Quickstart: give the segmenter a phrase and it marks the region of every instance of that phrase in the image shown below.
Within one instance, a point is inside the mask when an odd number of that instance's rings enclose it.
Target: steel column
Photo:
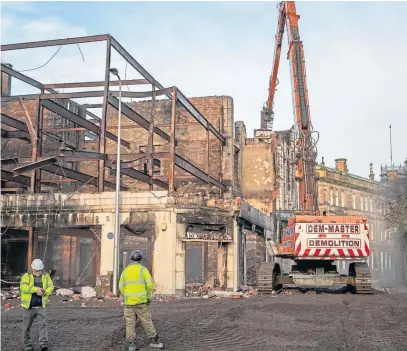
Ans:
[[[98,153],[106,153],[106,123],[107,117],[108,99],[110,78],[110,74],[109,70],[111,61],[111,37],[109,36],[106,42],[105,80],[103,100],[102,117],[100,125],[100,133],[98,137]],[[104,192],[105,167],[105,160],[99,160],[98,167],[98,192]]]
[[[21,95],[19,100],[20,106],[23,111],[26,121],[27,127],[28,127],[31,140],[32,144],[32,152],[31,156],[32,162],[36,162],[37,160],[38,154],[37,150],[38,146],[38,136],[36,131],[33,125],[30,117],[22,98],[21,99]],[[36,177],[37,173],[34,169],[31,174],[31,192],[35,194],[36,182]],[[37,100],[37,108],[39,108],[39,100]]]
[[[175,144],[176,132],[175,134],[176,126],[176,110],[177,96],[177,92],[175,88],[174,87],[172,94],[171,120],[170,133],[170,147],[169,154],[170,152],[169,171],[169,193],[173,193],[175,189],[174,183],[175,169]]]
[[[209,165],[210,159],[210,153],[209,136],[209,129],[206,129],[206,159],[206,173],[209,175],[210,172],[209,171],[210,163]],[[210,183],[208,179],[208,194],[210,190]]]
[[[149,130],[149,135],[147,151],[147,172],[148,174],[151,178],[152,180],[154,166],[152,154],[154,145],[154,118],[155,96],[155,86],[156,85],[152,84],[152,91],[153,91],[151,107],[150,119]],[[153,191],[153,183],[152,181],[149,185],[149,189]]]

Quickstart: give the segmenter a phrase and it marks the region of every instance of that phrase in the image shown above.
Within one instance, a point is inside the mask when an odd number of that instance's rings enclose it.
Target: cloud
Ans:
[[[164,86],[177,85],[187,96],[228,95],[233,96],[235,120],[244,120],[249,133],[259,126],[260,111],[267,98],[269,77],[272,67],[277,14],[274,3],[253,3],[224,3],[205,4],[169,3],[165,5],[137,3],[121,3],[119,7],[101,3],[86,23],[79,20],[86,11],[85,4],[69,7],[61,4],[58,11],[45,7],[37,17],[22,17],[15,11],[7,10],[2,15],[2,41],[6,43],[78,36],[109,32]],[[390,7],[384,3],[297,3],[297,10],[301,15],[300,24],[301,38],[304,45],[311,115],[314,128],[320,132],[319,153],[332,166],[335,158],[348,157],[350,172],[367,176],[370,162],[375,163],[376,175],[380,164],[389,163],[388,125],[393,124],[393,157],[399,164],[407,155],[403,146],[407,124],[405,104],[407,73],[407,38],[403,35],[407,30],[403,15],[407,9],[406,4],[395,3]],[[43,82],[100,80],[104,78],[104,46],[100,43],[79,45],[85,58],[84,63],[78,47],[74,45],[63,47],[56,57],[45,67],[27,74]],[[292,100],[289,66],[286,58],[287,46],[285,37],[279,73],[279,84],[275,102],[275,129],[288,129],[293,123]],[[58,48],[54,47],[23,52],[2,52],[3,59],[10,60],[18,70],[39,66],[46,62]],[[115,52],[112,57],[112,64],[124,75],[125,63]],[[127,67],[127,78],[139,78],[134,69]],[[98,23],[108,15],[110,21],[103,21],[103,29]]]

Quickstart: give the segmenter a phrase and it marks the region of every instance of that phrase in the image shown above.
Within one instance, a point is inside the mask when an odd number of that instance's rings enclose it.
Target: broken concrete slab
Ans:
[[[84,298],[89,298],[96,297],[96,290],[93,288],[89,286],[84,286],[86,287],[81,287],[81,297]]]
[[[59,296],[70,296],[74,294],[74,291],[70,289],[62,288],[56,290],[56,295]]]

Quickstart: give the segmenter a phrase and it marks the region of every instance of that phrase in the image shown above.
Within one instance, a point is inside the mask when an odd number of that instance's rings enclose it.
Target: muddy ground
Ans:
[[[182,351],[237,350],[356,350],[392,350],[406,350],[407,340],[407,294],[389,295],[381,292],[371,296],[344,294],[301,294],[254,297],[239,300],[223,299],[189,299],[166,302],[153,302],[151,306],[154,319],[161,338],[168,350]],[[50,350],[66,351],[91,350],[105,351],[122,349],[120,345],[124,338],[124,324],[122,307],[118,301],[89,302],[87,307],[81,307],[82,301],[75,301],[63,303],[61,299],[54,297],[48,309]],[[2,307],[1,347],[5,351],[21,350],[21,311],[18,307],[5,312]],[[146,350],[147,340],[138,328],[138,337],[142,350]],[[37,340],[39,330],[34,326],[32,332],[33,340]]]

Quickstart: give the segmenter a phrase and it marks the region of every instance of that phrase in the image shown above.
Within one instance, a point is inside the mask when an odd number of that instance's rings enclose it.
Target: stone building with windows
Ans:
[[[322,162],[316,166],[316,171],[319,178],[318,185],[318,200],[321,211],[326,211],[327,214],[349,216],[353,215],[364,216],[368,218],[370,230],[371,255],[368,262],[372,271],[372,276],[374,280],[385,282],[392,282],[396,280],[397,272],[399,268],[396,264],[399,260],[395,258],[397,249],[394,242],[391,239],[391,233],[386,227],[384,220],[385,210],[379,197],[378,192],[383,180],[389,177],[393,177],[395,172],[393,168],[386,167],[381,169],[381,182],[375,180],[375,176],[373,172],[373,164],[370,164],[370,173],[368,178],[355,175],[349,172],[347,165],[347,160],[343,158],[336,159],[334,168],[326,166],[323,157]],[[345,261],[337,262],[338,269],[342,271],[347,271],[348,267]],[[396,170],[398,175],[405,173],[404,167],[400,167]]]

